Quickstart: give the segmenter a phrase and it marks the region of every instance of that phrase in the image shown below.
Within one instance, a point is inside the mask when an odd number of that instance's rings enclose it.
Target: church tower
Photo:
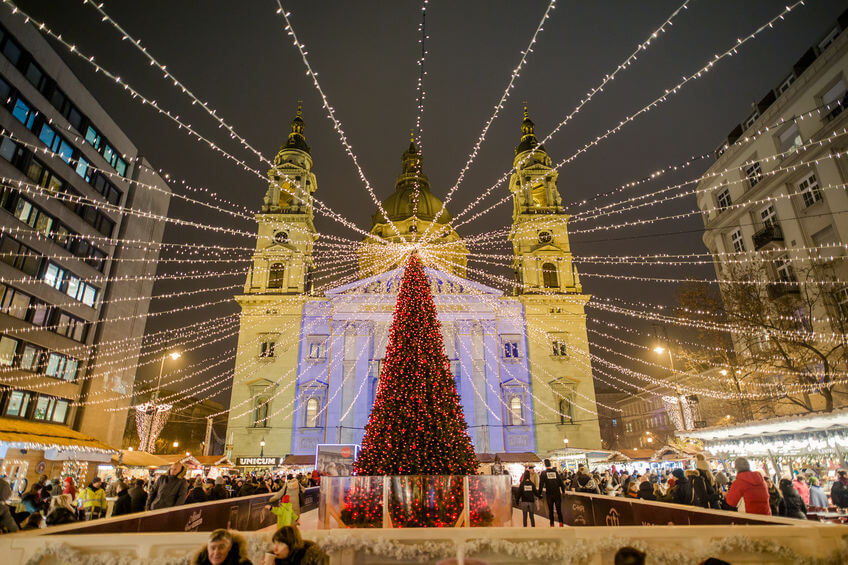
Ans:
[[[273,167],[268,171],[269,183],[260,212],[254,215],[258,224],[258,238],[243,293],[235,298],[241,308],[239,337],[226,442],[228,455],[233,457],[282,456],[289,452],[291,441],[291,404],[294,398],[293,385],[298,359],[297,340],[292,338],[300,333],[303,307],[312,289],[313,246],[318,237],[314,226],[312,194],[318,189],[310,149],[306,141],[300,102],[287,140],[275,157]]]
[[[515,292],[525,309],[530,370],[535,401],[537,453],[546,453],[566,447],[600,448],[600,432],[597,416],[577,408],[576,404],[596,410],[594,390],[586,329],[585,305],[591,297],[583,294],[577,270],[573,264],[567,228],[568,220],[557,185],[558,173],[551,167],[551,159],[536,138],[534,124],[525,105],[520,142],[516,148],[509,188],[513,196],[513,223],[509,236],[514,252],[513,267],[516,280]]]

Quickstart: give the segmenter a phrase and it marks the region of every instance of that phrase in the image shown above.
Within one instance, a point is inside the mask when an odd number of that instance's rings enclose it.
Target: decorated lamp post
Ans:
[[[136,407],[136,421],[141,441],[140,451],[152,452],[152,448],[156,438],[167,420],[168,415],[172,407],[172,404],[157,404],[159,396],[165,361],[169,358],[174,362],[181,357],[181,353],[176,351],[163,355],[160,364],[156,388],[151,396],[150,401]]]

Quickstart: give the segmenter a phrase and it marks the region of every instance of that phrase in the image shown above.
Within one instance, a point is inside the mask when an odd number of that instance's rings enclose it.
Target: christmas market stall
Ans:
[[[848,466],[845,455],[848,450],[848,408],[826,413],[815,413],[760,420],[732,426],[720,426],[677,432],[681,436],[703,441],[705,450],[724,466],[731,468],[736,457],[747,457],[755,465],[768,471],[769,475],[780,475],[802,469],[814,469],[833,478],[836,468]]]
[[[502,474],[505,470],[511,477],[513,483],[518,483],[522,474],[527,467],[539,467],[542,461],[535,453],[529,452],[524,452],[512,453],[505,452],[496,454],[486,453],[478,453],[477,457],[480,467],[478,471],[482,474]]]
[[[13,487],[13,496],[25,491],[28,485],[38,480],[41,475],[45,475],[55,483],[60,483],[66,477],[71,477],[78,488],[82,487],[94,475],[99,464],[110,462],[112,456],[118,454],[119,450],[87,435],[62,425],[7,418],[0,418],[0,470]]]
[[[170,466],[176,462],[182,463],[187,468],[186,477],[203,476],[203,464],[193,455],[187,452],[184,454],[165,454],[157,456],[164,462],[163,466],[159,467],[156,472],[166,472]]]
[[[304,455],[289,454],[284,458],[280,464],[280,468],[281,472],[287,474],[291,473],[296,475],[300,473],[305,474],[311,474],[316,467],[316,455],[312,454]]]
[[[213,479],[223,475],[234,474],[236,470],[236,466],[230,459],[223,455],[198,455],[193,458],[200,463],[203,472],[206,477]]]
[[[129,450],[121,450],[119,454],[113,455],[110,465],[98,465],[98,476],[105,480],[119,475],[124,479],[140,478],[147,479],[151,472],[163,466],[169,464],[158,455],[141,451]]]
[[[579,465],[584,465],[589,469],[604,468],[608,467],[607,458],[614,453],[608,450],[593,450],[578,448],[562,448],[554,451],[550,453],[550,458],[554,465],[563,470],[569,470],[576,471]]]

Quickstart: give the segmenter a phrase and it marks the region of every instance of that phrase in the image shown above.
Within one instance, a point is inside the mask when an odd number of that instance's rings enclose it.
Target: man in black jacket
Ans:
[[[117,499],[114,504],[112,512],[112,517],[132,513],[132,501],[128,487],[123,481],[119,481],[116,488],[117,494]]]
[[[188,490],[188,483],[183,479],[187,469],[179,462],[175,462],[170,468],[168,473],[159,477],[156,481],[148,497],[146,509],[151,510],[173,507],[184,503]]]
[[[209,494],[209,500],[221,500],[229,498],[229,494],[224,485],[224,478],[220,476],[215,479],[215,483],[212,489]]]
[[[562,496],[564,493],[563,480],[559,473],[551,465],[550,460],[544,459],[545,469],[541,474],[540,489],[540,494],[545,493],[550,523],[551,528],[554,526],[554,507],[557,511],[559,520],[559,526],[563,527],[564,520],[562,509]]]

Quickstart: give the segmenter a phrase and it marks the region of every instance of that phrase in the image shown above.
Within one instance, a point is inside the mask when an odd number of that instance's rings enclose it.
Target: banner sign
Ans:
[[[236,460],[236,466],[277,466],[282,464],[283,458],[273,457],[238,457]]]

